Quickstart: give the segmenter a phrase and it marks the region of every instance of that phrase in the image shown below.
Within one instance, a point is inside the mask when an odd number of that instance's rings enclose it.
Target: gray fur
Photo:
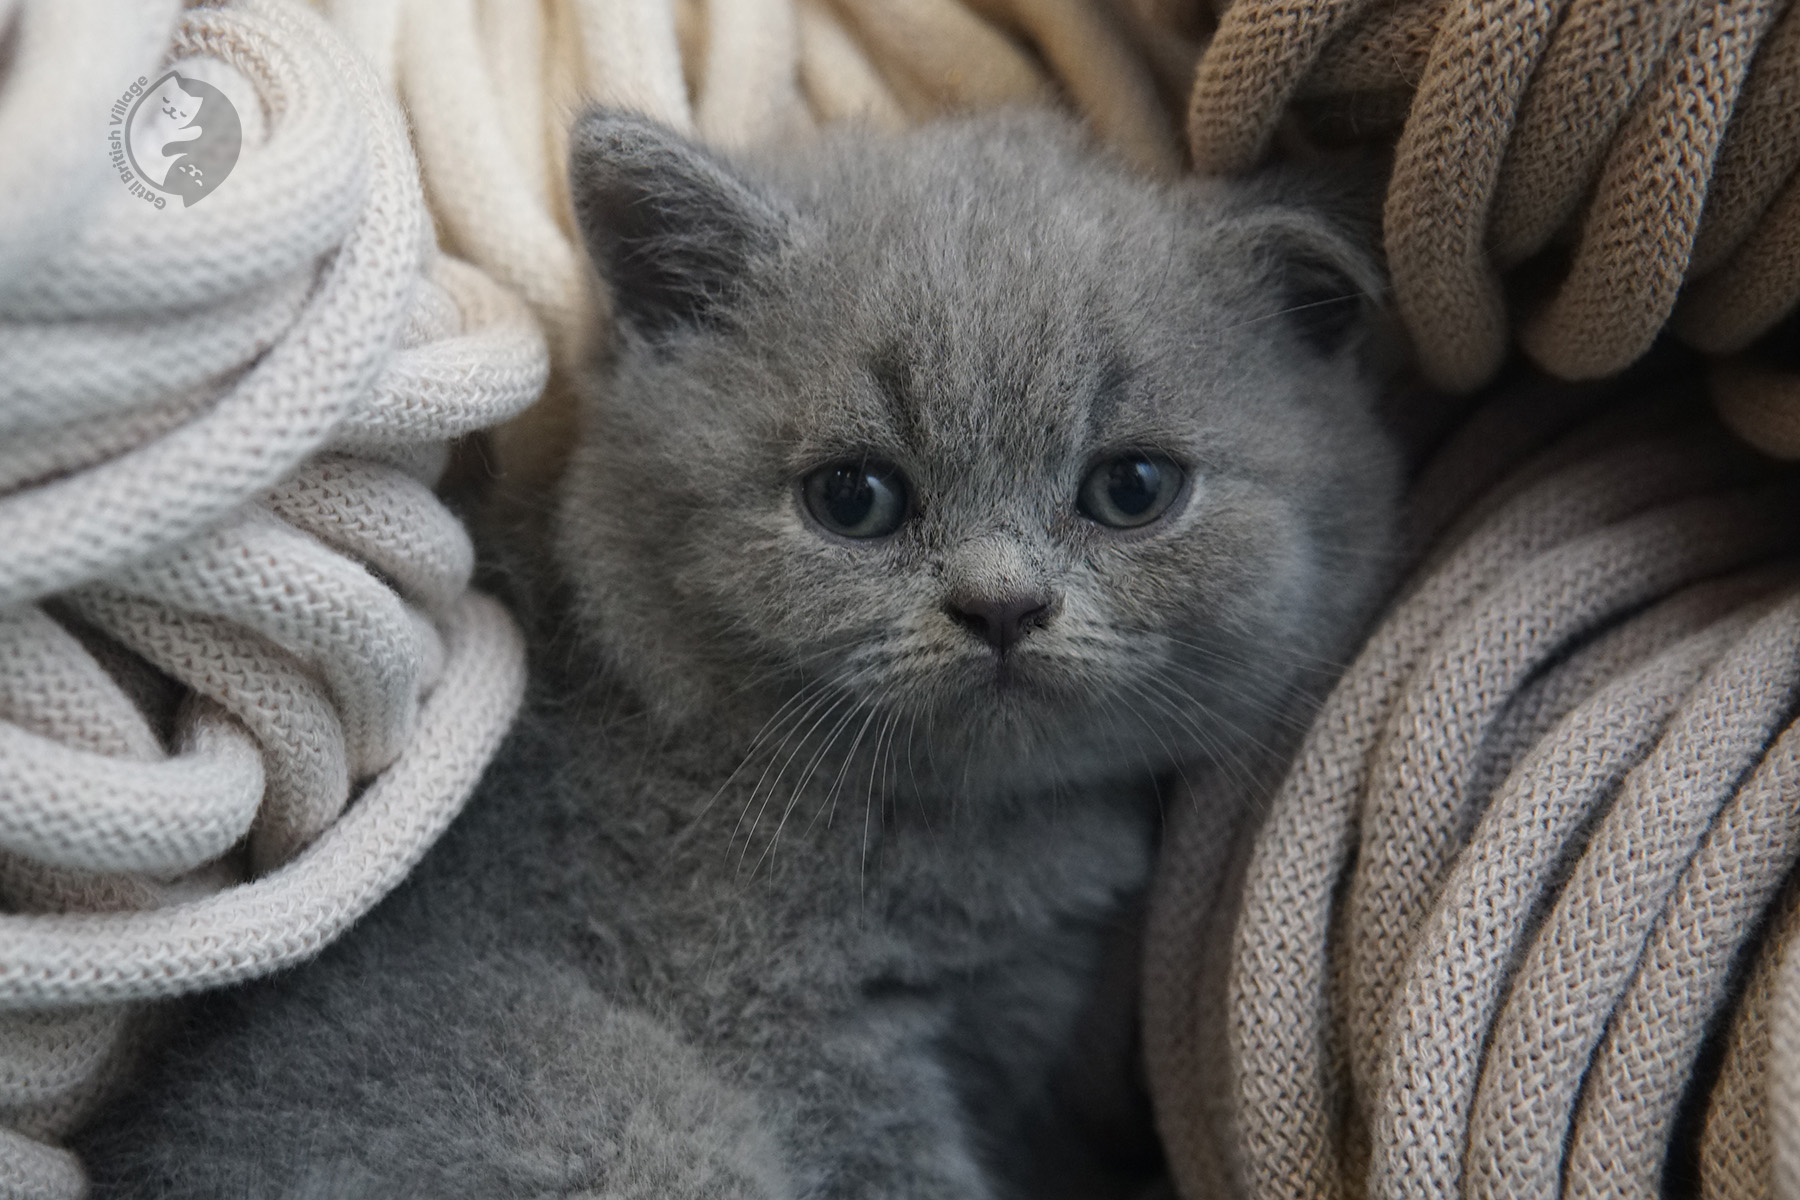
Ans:
[[[397,895],[312,965],[204,1003],[160,1069],[82,1141],[102,1197],[957,1197],[1043,1196],[1083,1153],[1066,1083],[1131,1040],[1095,1031],[1095,979],[1123,908],[1142,887],[1157,837],[1160,784],[1186,759],[1228,778],[1255,761],[1281,711],[1343,647],[1379,586],[1393,482],[1391,454],[1374,425],[1357,319],[1313,321],[1283,309],[1376,285],[1363,252],[1289,185],[1155,184],[1127,175],[1053,117],[1016,114],[936,127],[893,140],[846,132],[792,157],[726,163],[634,118],[591,112],[574,131],[577,206],[622,319],[595,372],[557,534],[577,648],[541,638],[533,705],[464,816]],[[918,512],[890,539],[858,543],[823,533],[801,511],[796,480],[833,458],[866,453],[897,463],[912,478]],[[1074,511],[1076,489],[1097,453],[1150,447],[1190,466],[1194,485],[1179,512],[1135,534],[1104,530]],[[1046,622],[1001,657],[944,613],[947,597],[1020,589],[1056,597]]]

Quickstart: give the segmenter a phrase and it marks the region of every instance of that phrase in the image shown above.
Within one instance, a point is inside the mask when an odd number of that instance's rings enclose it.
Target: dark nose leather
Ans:
[[[1053,600],[1040,595],[1014,595],[999,597],[959,596],[946,601],[945,611],[951,619],[988,643],[996,652],[1004,654],[1035,628],[1041,627],[1048,620]]]

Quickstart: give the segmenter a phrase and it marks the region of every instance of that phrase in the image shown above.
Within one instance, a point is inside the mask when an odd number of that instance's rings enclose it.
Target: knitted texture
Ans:
[[[13,68],[0,76],[0,132],[31,110],[65,122],[56,135],[91,155],[42,154],[33,170],[59,170],[49,204],[37,177],[0,180],[0,606],[0,1197],[79,1196],[80,1167],[54,1142],[87,1114],[150,1030],[137,1003],[258,975],[312,954],[388,892],[455,814],[510,722],[522,693],[523,648],[507,616],[468,588],[474,557],[464,529],[431,492],[450,438],[516,415],[543,390],[549,362],[531,311],[482,272],[436,251],[402,117],[378,80],[322,19],[290,0],[246,0],[180,10],[160,0],[129,5],[26,4]],[[207,64],[245,82],[236,103],[259,106],[234,172],[203,204],[157,211],[95,171],[108,103],[138,75],[158,76],[167,62]],[[42,110],[28,93],[53,62],[54,98],[99,92],[99,101]]]
[[[1784,0],[1410,0],[1371,6],[1352,0],[1241,0],[1228,6],[1194,76],[1188,130],[1194,162],[1203,171],[1240,172],[1258,163],[1284,117],[1321,136],[1392,139],[1396,157],[1384,219],[1394,295],[1428,377],[1443,388],[1466,392],[1493,377],[1506,355],[1513,327],[1526,355],[1557,377],[1583,379],[1613,375],[1640,357],[1666,325],[1707,354],[1734,354],[1752,346],[1800,303],[1800,13]],[[1732,426],[1762,449],[1794,456],[1781,430],[1794,416],[1745,419],[1728,372],[1713,381],[1720,403],[1741,409]]]
[[[1657,1196],[1702,1044],[1725,1019],[1734,1032],[1696,1157],[1713,1194],[1764,1194],[1789,1129],[1778,1088],[1780,1053],[1800,1040],[1784,1009],[1783,926],[1764,927],[1800,857],[1800,821],[1792,801],[1800,734],[1787,726],[1800,696],[1800,486],[1732,450],[1721,431],[1650,404],[1634,383],[1599,422],[1534,455],[1455,516],[1414,511],[1419,528],[1444,530],[1318,714],[1248,849],[1241,885],[1220,883],[1221,839],[1197,802],[1179,807],[1152,906],[1145,1003],[1147,1056],[1165,1140],[1184,1196],[1231,1187],[1255,1197]],[[1488,473],[1486,438],[1457,437],[1421,478],[1414,506],[1443,503],[1442,479]],[[1733,981],[1758,952],[1765,963],[1740,1003]],[[1524,409],[1503,395],[1498,411],[1516,421]],[[1755,1046],[1778,1048],[1765,1076]]]

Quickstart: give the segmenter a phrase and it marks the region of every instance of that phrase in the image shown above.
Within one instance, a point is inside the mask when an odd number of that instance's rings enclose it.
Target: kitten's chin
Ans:
[[[1071,698],[1067,683],[1037,664],[1014,656],[990,656],[988,660],[974,664],[968,672],[965,685],[966,703],[987,705],[998,711],[1013,712],[1028,717],[1031,711],[1042,706],[1064,704]]]
[[[1163,765],[1134,755],[1121,757],[1117,745],[1102,737],[1085,736],[1082,728],[1040,724],[1028,726],[964,718],[965,736],[937,746],[924,756],[934,769],[921,781],[925,790],[963,802],[1027,800],[1097,784],[1153,776]],[[950,712],[940,719],[957,720],[958,713]]]
[[[1029,718],[1033,711],[1048,707],[1054,710],[1083,705],[1093,694],[1096,683],[1081,666],[1027,644],[1002,655],[980,649],[956,660],[926,686],[955,697],[955,703],[990,706],[997,711]]]
[[[934,744],[926,757],[940,768],[933,772],[935,786],[979,796],[1030,796],[1050,790],[1158,773],[1167,766],[1168,741],[1139,746],[1132,737],[1121,738],[1113,712],[1090,687],[1076,686],[1066,679],[1021,668],[996,666],[938,705],[928,726]]]

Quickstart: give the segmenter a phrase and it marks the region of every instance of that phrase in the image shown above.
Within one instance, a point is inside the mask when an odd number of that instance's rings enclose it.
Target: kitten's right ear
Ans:
[[[649,341],[659,341],[681,331],[716,325],[754,256],[778,247],[786,221],[781,211],[713,155],[666,128],[640,116],[591,107],[578,117],[571,135],[570,180],[577,223],[599,273],[612,289],[618,316]]]

